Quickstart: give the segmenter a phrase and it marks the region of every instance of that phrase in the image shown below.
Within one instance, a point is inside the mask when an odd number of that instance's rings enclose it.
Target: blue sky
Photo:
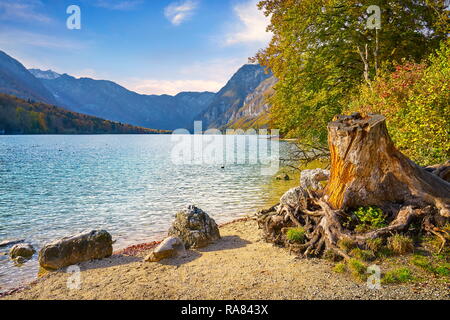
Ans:
[[[114,81],[134,91],[149,94],[174,94],[181,91],[218,91],[235,71],[269,41],[271,35],[264,31],[268,20],[256,7],[257,0],[69,0],[0,0],[0,49],[22,62],[27,68],[51,69],[60,73],[67,73],[77,77],[83,76]],[[81,30],[69,30],[66,26],[66,21],[69,16],[66,12],[68,5],[78,5],[81,10]]]

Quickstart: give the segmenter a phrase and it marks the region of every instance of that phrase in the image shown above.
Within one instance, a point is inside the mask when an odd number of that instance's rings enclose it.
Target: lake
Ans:
[[[225,164],[219,162],[199,161],[176,163],[173,150],[180,145],[180,138],[176,142],[171,135],[44,135],[18,136],[0,136],[0,240],[20,238],[30,243],[38,250],[49,241],[85,230],[104,229],[110,232],[115,240],[114,251],[132,244],[157,240],[164,236],[176,212],[188,204],[195,204],[204,210],[220,224],[253,212],[267,204],[268,196],[263,187],[272,177],[266,173],[262,174],[262,169],[269,166],[251,160],[259,152],[260,162],[275,160],[276,153],[266,154],[259,149],[262,144],[270,150],[279,144],[282,153],[285,143],[258,137],[258,146],[247,140],[245,152],[247,162],[227,160]],[[0,291],[17,286],[36,277],[38,271],[37,254],[23,266],[15,266],[4,253],[8,250],[0,247]],[[228,156],[243,157],[243,150],[236,147],[238,143],[233,144],[237,136],[224,136],[208,142],[209,146],[217,144],[218,149],[223,149]],[[192,139],[192,156],[197,159],[200,151],[195,142],[205,138],[201,136],[179,136],[185,139]]]

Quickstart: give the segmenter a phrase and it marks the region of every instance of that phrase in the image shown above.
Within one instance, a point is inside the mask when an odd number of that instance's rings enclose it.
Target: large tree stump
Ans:
[[[258,220],[267,240],[280,244],[285,244],[292,247],[284,234],[290,227],[303,227],[306,231],[306,242],[295,246],[295,250],[302,256],[319,256],[326,250],[331,250],[345,258],[350,258],[348,254],[339,249],[337,244],[341,240],[350,240],[356,243],[359,247],[364,248],[367,240],[379,237],[386,237],[396,232],[407,232],[412,221],[423,225],[420,229],[436,235],[442,240],[442,248],[449,237],[448,232],[436,225],[448,222],[450,215],[450,183],[431,173],[417,165],[396,149],[388,133],[384,117],[380,115],[369,115],[363,118],[359,113],[348,116],[337,116],[328,126],[331,167],[330,180],[323,191],[309,190],[299,187],[290,190],[280,200],[280,204],[262,212]],[[388,226],[362,233],[356,231],[346,224],[352,217],[352,209],[365,206],[378,206],[388,213]]]
[[[450,183],[427,171],[413,162],[396,149],[388,133],[384,117],[380,115],[370,115],[364,118],[357,114],[350,116],[338,116],[328,125],[329,139],[329,144],[331,155],[331,176],[325,191],[327,201],[335,209],[343,209],[374,205],[382,207],[390,203],[415,203],[422,201],[436,206],[442,216],[450,217]]]

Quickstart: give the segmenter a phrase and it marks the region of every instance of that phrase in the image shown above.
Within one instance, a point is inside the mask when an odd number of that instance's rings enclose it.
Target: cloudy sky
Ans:
[[[181,91],[216,91],[221,88],[235,71],[269,41],[271,35],[264,31],[268,21],[256,6],[257,0],[72,0],[0,0],[0,49],[22,62],[28,68],[50,69],[78,77],[82,76],[115,81],[129,89],[146,94],[174,94]],[[69,30],[66,26],[66,21],[69,16],[66,12],[69,5],[78,5],[81,9],[81,30]]]

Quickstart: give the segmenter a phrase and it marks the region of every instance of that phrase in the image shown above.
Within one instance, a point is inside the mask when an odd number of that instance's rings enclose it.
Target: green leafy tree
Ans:
[[[327,139],[326,126],[335,114],[341,113],[355,90],[364,81],[365,67],[369,82],[376,76],[376,65],[391,66],[393,61],[400,61],[405,58],[411,61],[419,61],[438,47],[441,40],[445,39],[448,31],[448,14],[444,0],[419,1],[407,0],[392,1],[382,0],[361,1],[347,0],[261,0],[259,6],[272,20],[268,28],[274,35],[268,47],[257,54],[255,58],[263,65],[269,67],[279,80],[275,87],[275,93],[271,98],[271,125],[280,129],[283,135],[299,138],[307,144],[324,145]],[[381,31],[366,28],[369,4],[381,7]]]

